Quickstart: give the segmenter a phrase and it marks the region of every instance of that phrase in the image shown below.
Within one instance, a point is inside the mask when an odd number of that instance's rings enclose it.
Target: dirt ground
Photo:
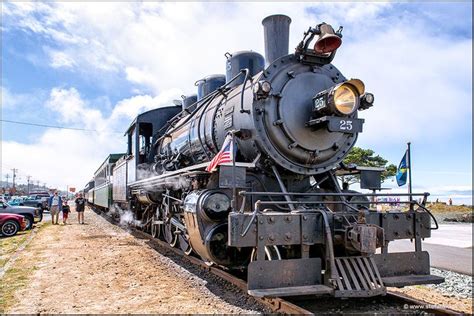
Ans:
[[[153,249],[143,240],[138,239],[119,227],[113,225],[91,211],[87,210],[85,216],[86,225],[79,225],[75,219],[76,212],[72,212],[72,224],[64,226],[49,225],[40,231],[28,247],[28,251],[23,251],[17,261],[18,268],[31,272],[26,287],[14,292],[15,302],[7,309],[7,313],[173,313],[253,313],[265,311],[255,301],[227,283],[214,282],[206,277],[204,272],[195,274],[178,265],[172,260]]]
[[[473,315],[473,303],[472,298],[466,299],[452,298],[444,296],[440,293],[431,289],[421,286],[411,286],[400,289],[398,288],[390,288],[391,291],[401,293],[425,302],[430,305],[437,305],[446,307],[446,308],[464,313],[468,315]]]

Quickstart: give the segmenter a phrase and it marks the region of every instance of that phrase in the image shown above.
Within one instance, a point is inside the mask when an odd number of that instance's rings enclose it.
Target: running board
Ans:
[[[287,297],[291,296],[314,295],[320,295],[333,294],[333,288],[323,285],[309,285],[307,286],[283,287],[279,288],[263,289],[248,290],[248,294],[257,297]]]
[[[444,278],[438,276],[432,275],[405,275],[403,276],[382,277],[382,280],[386,286],[395,287],[399,287],[415,285],[424,284],[439,284],[444,282]]]
[[[332,292],[332,288],[330,288],[321,284],[321,258],[303,258],[301,259],[269,260],[258,260],[251,262],[248,267],[248,293],[251,295],[261,297],[286,296],[294,296],[320,294],[327,294]]]
[[[399,287],[421,284],[438,284],[444,282],[444,278],[430,274],[430,262],[429,253],[425,251],[417,251],[413,252],[390,253],[382,254],[377,254],[373,256],[373,258],[378,267],[382,280],[386,286]]]

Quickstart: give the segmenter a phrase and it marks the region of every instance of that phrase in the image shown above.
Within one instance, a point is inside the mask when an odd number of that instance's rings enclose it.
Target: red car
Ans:
[[[24,220],[24,216],[16,214],[6,213],[1,213],[0,216],[0,236],[11,237],[9,236],[14,236],[18,231],[22,231],[26,229],[26,221]]]

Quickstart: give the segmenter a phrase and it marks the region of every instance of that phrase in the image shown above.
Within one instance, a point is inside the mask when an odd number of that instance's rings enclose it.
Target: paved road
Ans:
[[[422,248],[430,253],[431,263],[433,267],[449,270],[460,273],[469,275],[473,275],[472,270],[472,224],[441,224],[439,230],[432,232],[432,238],[426,239],[423,243]],[[414,245],[408,240],[402,240],[389,243],[389,251],[393,252],[414,251]]]

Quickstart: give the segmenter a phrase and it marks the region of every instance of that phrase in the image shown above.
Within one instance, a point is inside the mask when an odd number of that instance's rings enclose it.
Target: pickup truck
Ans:
[[[9,213],[16,214],[24,216],[24,219],[26,223],[26,229],[30,229],[33,227],[34,223],[42,221],[43,215],[41,208],[37,208],[25,206],[12,206],[8,204],[8,203],[4,201],[0,201],[0,213]]]
[[[24,199],[22,203],[24,206],[28,206],[37,208],[41,208],[43,210],[47,210],[49,209],[48,204],[49,194],[31,194],[33,195],[29,195],[26,199]]]

